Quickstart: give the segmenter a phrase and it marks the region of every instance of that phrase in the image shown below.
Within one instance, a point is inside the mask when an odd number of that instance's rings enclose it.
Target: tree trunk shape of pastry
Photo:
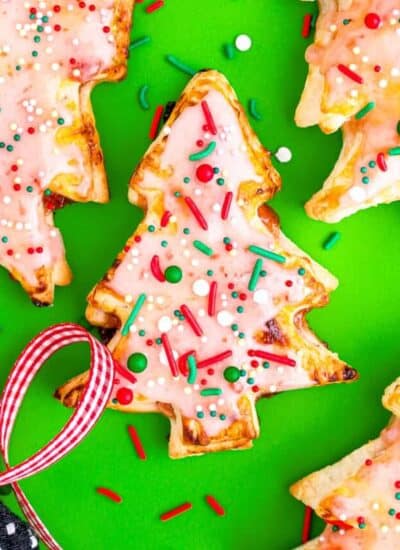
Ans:
[[[317,24],[315,43],[308,48],[306,58],[310,66],[305,89],[296,114],[296,123],[303,127],[318,124],[325,133],[331,133],[342,127],[344,140],[341,154],[333,171],[324,184],[323,188],[306,204],[306,211],[312,218],[330,222],[336,222],[362,209],[400,199],[400,60],[400,8],[397,0],[320,0],[320,14]]]
[[[301,547],[302,550],[394,550],[400,547],[400,417],[400,378],[386,390],[383,399],[384,406],[394,414],[389,426],[383,430],[379,437],[355,451],[337,463],[307,477],[294,485],[291,489],[293,495],[315,510],[328,524],[322,535]]]
[[[99,81],[120,79],[125,74],[131,15],[134,0],[100,0],[95,3],[28,1],[2,0],[0,11],[0,177],[0,262],[22,285],[37,305],[48,305],[53,301],[54,286],[68,284],[71,277],[65,257],[61,234],[53,223],[53,211],[68,201],[88,201],[107,202],[108,194],[101,150],[90,102],[90,93],[94,85]]]
[[[336,280],[282,235],[277,216],[266,204],[280,188],[280,178],[270,162],[270,157],[250,127],[244,112],[226,79],[215,71],[204,71],[194,77],[173,110],[168,121],[136,170],[130,183],[130,200],[145,209],[145,217],[106,276],[89,295],[88,319],[95,325],[117,329],[109,344],[118,368],[111,407],[126,411],[160,411],[171,420],[170,455],[175,457],[233,448],[247,448],[260,432],[254,402],[260,397],[291,389],[354,379],[357,374],[324,346],[309,329],[304,317],[308,310],[326,305],[330,291],[337,286]],[[75,405],[86,378],[83,374],[58,390],[57,395],[67,405]]]

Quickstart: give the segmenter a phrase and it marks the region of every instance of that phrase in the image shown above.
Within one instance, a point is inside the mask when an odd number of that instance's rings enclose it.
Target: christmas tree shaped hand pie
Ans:
[[[397,0],[320,0],[320,14],[317,25],[315,42],[307,51],[306,59],[310,65],[309,74],[303,96],[296,114],[296,122],[302,127],[318,124],[325,133],[331,133],[343,126],[344,139],[343,148],[335,168],[320,191],[306,204],[306,211],[313,218],[329,222],[336,222],[362,209],[400,199],[400,125],[400,105],[399,101],[400,85],[400,8]]]
[[[321,537],[312,541],[301,547],[304,550],[385,550],[400,548],[400,378],[386,390],[383,399],[384,406],[394,414],[389,426],[383,430],[379,437],[355,451],[337,463],[307,477],[293,486],[290,490],[294,496],[313,508],[324,519],[329,523]]]
[[[70,281],[70,272],[65,259],[63,242],[60,234],[53,224],[53,210],[68,200],[106,202],[108,194],[100,146],[90,102],[90,92],[97,81],[118,79],[124,75],[133,0],[101,0],[91,3],[63,1],[58,2],[34,1],[28,2],[3,0],[0,9],[1,56],[0,61],[0,262],[24,288],[38,305],[49,304],[53,301],[54,286],[66,284]]]
[[[267,153],[251,129],[231,87],[222,75],[212,70],[195,75],[176,105],[167,123],[134,173],[130,187],[130,200],[145,209],[145,218],[102,282],[89,295],[88,319],[94,324],[116,330],[109,344],[117,363],[118,372],[110,406],[125,411],[158,411],[167,415],[171,422],[170,455],[175,457],[233,448],[247,448],[260,432],[254,402],[260,397],[291,389],[354,379],[357,374],[324,346],[308,328],[304,315],[308,310],[327,304],[329,291],[336,287],[336,280],[282,235],[276,214],[265,204],[279,189],[280,181]],[[86,380],[85,374],[68,383],[58,391],[58,397],[67,405],[75,405]]]

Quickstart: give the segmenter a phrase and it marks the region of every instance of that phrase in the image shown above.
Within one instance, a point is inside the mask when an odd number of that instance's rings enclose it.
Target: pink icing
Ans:
[[[64,248],[60,232],[54,227],[51,214],[46,215],[43,205],[43,194],[57,174],[70,174],[77,177],[76,191],[84,200],[92,183],[92,174],[87,172],[82,149],[75,144],[57,145],[57,134],[61,128],[66,128],[79,120],[79,96],[81,85],[96,79],[112,66],[116,50],[113,33],[110,28],[114,14],[114,0],[97,0],[80,8],[78,2],[62,0],[54,2],[36,1],[31,2],[3,0],[0,5],[0,141],[4,146],[0,151],[0,263],[6,268],[20,273],[32,285],[37,285],[36,270],[43,266],[51,268],[64,257]],[[11,145],[13,151],[6,150]]]
[[[356,475],[349,479],[337,490],[337,494],[331,502],[330,510],[334,517],[355,527],[349,530],[341,529],[334,531],[328,526],[322,536],[318,547],[322,550],[336,548],[345,550],[364,549],[372,550],[393,549],[400,547],[400,500],[395,496],[400,493],[400,420],[396,420],[390,427],[384,430],[380,436],[385,446],[384,450],[370,463],[362,465]]]
[[[332,8],[321,14],[318,20],[316,44],[309,47],[306,57],[309,63],[318,67],[325,80],[324,96],[321,100],[322,121],[325,116],[337,129],[349,120],[351,125],[345,125],[345,132],[351,134],[353,139],[356,132],[362,136],[361,152],[355,163],[350,189],[341,198],[341,207],[351,207],[363,202],[372,203],[380,197],[380,202],[394,200],[399,192],[393,187],[399,184],[400,156],[390,156],[389,151],[400,144],[397,126],[400,115],[398,100],[400,89],[400,8],[398,0],[353,0],[347,9]],[[375,13],[380,17],[381,22],[377,30],[366,27],[365,18],[368,13]],[[352,117],[370,102],[375,102],[376,107],[358,122]],[[362,85],[344,74],[337,68],[341,64],[350,69],[363,80]],[[379,153],[383,153],[387,166],[387,171],[382,171],[376,161]],[[341,174],[338,172],[334,175],[340,179]],[[366,168],[365,174],[360,170]]]
[[[204,97],[217,125],[217,136],[204,130],[205,118],[200,104],[186,108],[171,127],[165,126],[161,134],[168,137],[165,148],[161,155],[160,168],[171,175],[162,179],[148,167],[139,185],[142,193],[152,202],[163,192],[164,210],[172,213],[167,227],[161,227],[162,213],[148,213],[140,229],[142,239],[131,247],[108,284],[109,288],[125,299],[127,318],[141,293],[147,298],[120,346],[121,332],[117,333],[112,345],[116,357],[123,367],[134,352],[144,353],[149,363],[145,371],[135,374],[137,381],[134,385],[123,377],[118,376],[113,397],[118,402],[118,390],[125,388],[131,389],[136,397],[144,396],[152,402],[171,403],[177,413],[192,418],[197,416],[208,434],[213,435],[239,418],[238,399],[245,394],[252,400],[262,395],[316,384],[302,365],[302,349],[294,349],[285,343],[261,344],[254,339],[255,334],[285,309],[301,310],[314,292],[307,282],[316,265],[301,257],[281,264],[269,259],[263,259],[263,268],[268,274],[260,277],[254,291],[247,289],[255,262],[261,257],[247,250],[251,244],[284,255],[288,243],[282,235],[274,237],[257,217],[249,224],[244,214],[245,204],[236,198],[242,182],[262,182],[251,163],[236,113],[219,92],[212,90]],[[211,370],[199,367],[195,382],[189,383],[185,375],[173,376],[162,345],[155,341],[166,334],[177,359],[193,349],[197,362],[230,350],[233,355],[212,365]],[[157,256],[161,275],[168,266],[177,265],[184,274],[180,283],[161,282],[151,271],[151,261]],[[253,349],[266,351],[287,357],[296,363],[295,367],[271,361],[264,368],[262,359],[250,357],[248,351]],[[197,336],[187,319],[180,319],[174,314],[183,304],[189,308],[202,331],[202,336]],[[205,163],[220,170],[207,184],[196,178],[197,168]],[[194,200],[209,229],[202,228],[185,201],[185,196]],[[206,147],[215,141],[215,150],[203,160],[189,161],[189,155]],[[233,383],[224,379],[224,371],[230,365],[243,371],[239,381]],[[214,315],[207,314],[212,281],[217,283],[216,306]],[[223,221],[221,211],[226,195],[231,192],[234,196],[227,219]],[[192,243],[197,240],[212,249],[212,257],[202,253]],[[219,388],[221,395],[203,396],[201,391],[208,388]],[[307,269],[306,274],[297,270],[303,266]]]

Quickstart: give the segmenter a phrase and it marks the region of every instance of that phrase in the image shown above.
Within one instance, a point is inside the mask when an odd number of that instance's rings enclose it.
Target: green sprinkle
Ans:
[[[168,246],[168,241],[164,240],[162,241],[161,242],[161,246],[165,248]]]
[[[168,267],[167,268],[164,273],[165,279],[170,283],[175,284],[179,283],[182,279],[183,273],[182,274],[182,270],[179,266],[173,265],[172,265]]]
[[[38,32],[42,32],[44,31],[44,27],[40,25],[37,26],[37,30]]]
[[[146,44],[148,44],[151,40],[152,39],[148,36],[144,36],[144,37],[137,39],[131,42],[129,46],[129,50],[132,50]]]
[[[216,417],[217,416],[217,412],[215,410],[211,410],[210,412],[210,416],[212,417]]]
[[[342,235],[338,232],[335,232],[331,234],[324,243],[323,246],[324,250],[328,250],[332,249],[335,244],[340,240],[341,236]]]
[[[388,154],[391,156],[395,156],[400,155],[400,147],[395,147],[390,149],[389,148]]]
[[[244,311],[244,307],[242,306],[238,306],[237,308],[237,312],[239,313],[243,313]]]
[[[241,332],[240,332],[238,336],[240,339],[244,339],[245,337],[245,333]]]
[[[6,149],[7,149],[8,152],[12,152],[14,149],[15,148],[11,145],[7,145]]]
[[[146,333],[145,330],[142,329],[138,331],[139,336],[144,337]]]
[[[175,191],[174,194],[175,197],[177,198],[181,197],[181,193],[179,191]]]
[[[214,167],[213,170],[214,174],[218,174],[220,171],[219,167]]]
[[[204,412],[200,411],[197,412],[197,417],[200,418],[204,418]]]
[[[263,367],[263,368],[268,369],[270,367],[270,363],[266,361],[262,363]]]
[[[46,196],[50,196],[52,193],[53,192],[49,189],[45,189],[44,194]]]
[[[307,271],[303,268],[299,268],[298,270],[298,274],[301,276],[304,276],[306,272]]]
[[[43,16],[41,19],[41,20],[43,23],[47,23],[49,20],[48,16]]]
[[[197,364],[194,355],[189,355],[188,358],[188,366],[189,370],[188,383],[190,384],[194,384],[196,380],[197,374]]]
[[[14,141],[20,141],[21,137],[19,134],[15,134],[13,137]]]
[[[369,167],[371,168],[375,168],[376,166],[376,162],[372,160],[372,161],[369,162]]]
[[[226,181],[222,178],[218,178],[216,181],[218,182],[216,183],[220,186],[223,186],[225,182]]]
[[[139,92],[138,99],[139,97],[139,103],[142,109],[147,110],[151,107],[150,106],[147,99],[147,95],[149,88],[149,86],[145,84],[140,87]]]
[[[190,177],[186,176],[183,180],[185,184],[191,183],[189,182],[191,181]]]
[[[240,294],[236,291],[233,291],[231,294],[232,298],[236,299],[239,295]]]
[[[143,293],[139,295],[139,296],[121,332],[122,336],[126,336],[129,332],[129,330],[131,326],[135,320],[144,303],[146,299],[146,294]]]
[[[224,237],[223,239],[223,243],[226,244],[230,244],[231,240],[229,237]]]
[[[5,143],[4,142],[0,142],[0,148],[5,148]]]
[[[238,381],[240,377],[240,370],[236,367],[231,367],[233,366],[229,367],[226,367],[226,369],[224,369],[224,377],[227,382],[229,382],[233,383]]]
[[[184,227],[183,232],[185,235],[189,235],[190,233],[190,228],[185,228]]]
[[[142,353],[136,352],[138,353],[134,353],[128,358],[127,365],[129,370],[136,373],[141,373],[146,369],[148,365],[148,361],[146,356]]]
[[[400,136],[400,120],[399,120],[396,127],[397,131],[397,132]]]
[[[41,41],[41,37],[39,36],[35,36],[34,38],[34,42],[37,43],[39,43]]]
[[[363,168],[362,166],[360,170],[363,174],[367,173],[368,170],[367,167],[363,166]]]
[[[112,401],[113,404],[118,404],[118,400],[115,398],[113,398]]]
[[[233,59],[235,51],[235,49],[233,45],[229,43],[225,44],[224,43],[223,50],[225,55],[229,60]]]
[[[3,243],[7,243],[8,241],[8,237],[4,236],[3,236],[1,240],[2,240]]]
[[[221,414],[219,417],[221,421],[224,421],[226,419],[226,415],[225,414]]]
[[[213,254],[213,250],[204,243],[198,240],[194,240],[196,241],[193,241],[193,246],[201,252],[208,256],[212,256]]]
[[[57,123],[60,125],[63,125],[65,122],[64,118],[61,117],[57,119]]]
[[[356,112],[355,118],[358,120],[362,119],[364,117],[375,108],[376,104],[376,103],[372,101],[368,103],[357,113]]]
[[[249,101],[249,112],[250,114],[254,119],[258,121],[262,120],[262,118],[260,114],[257,109],[256,100],[253,98],[252,97]]]
[[[400,492],[396,492],[398,493],[395,493],[395,498],[398,500],[400,500]]]
[[[260,273],[261,278],[262,277],[266,277],[267,276],[267,272],[266,270],[262,270]]]
[[[394,516],[396,514],[396,510],[392,508],[390,509],[389,509],[388,513],[389,515]]]
[[[148,231],[152,233],[154,232],[156,228],[155,227],[154,225],[149,225],[148,227]]]
[[[237,327],[239,326],[235,323],[231,325],[231,329],[234,331],[237,331],[239,327]]]
[[[213,276],[214,272],[213,270],[207,270],[206,274],[209,276]]]
[[[366,526],[366,524],[364,523],[359,523],[358,527],[361,529],[364,529]]]
[[[286,262],[286,258],[283,256],[268,250],[259,247],[254,245],[250,245],[252,246],[249,246],[249,251],[256,254],[266,258],[277,262],[282,264]]]
[[[190,161],[196,161],[201,160],[207,157],[214,152],[214,151],[216,147],[216,143],[215,141],[211,141],[203,150],[199,151],[196,153],[190,155],[189,158]]]
[[[247,382],[249,385],[253,385],[255,381],[254,378],[251,377],[247,379]]]
[[[222,394],[222,389],[218,388],[205,388],[200,391],[200,395],[205,397],[210,396],[218,396]]]
[[[364,184],[368,184],[370,180],[369,179],[368,177],[363,177],[362,179],[362,183]]]
[[[34,50],[33,49],[32,54],[33,57],[37,57],[38,55],[38,51]]]
[[[162,344],[162,340],[161,338],[157,338],[155,341],[157,345],[161,345]]]
[[[252,292],[256,289],[257,284],[260,277],[260,274],[262,270],[263,263],[261,259],[257,259],[255,263],[249,282],[248,286],[248,290]]]
[[[166,55],[166,60],[172,65],[183,72],[193,77],[196,73],[196,71],[171,54],[167,54],[169,55]]]
[[[351,23],[351,19],[344,19],[343,22],[344,25],[347,25]]]
[[[333,525],[332,527],[332,531],[335,532],[339,531],[339,527],[337,525]]]
[[[26,191],[30,193],[33,192],[33,186],[27,186],[26,189]]]
[[[240,376],[242,377],[246,376],[246,370],[242,369],[240,371]]]

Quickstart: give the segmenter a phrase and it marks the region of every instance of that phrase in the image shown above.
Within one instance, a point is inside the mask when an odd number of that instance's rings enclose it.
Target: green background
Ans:
[[[108,410],[83,444],[59,464],[22,484],[35,508],[62,546],[68,550],[97,548],[174,549],[257,549],[286,550],[299,544],[304,507],[288,494],[289,485],[303,476],[334,461],[376,435],[389,417],[379,404],[383,389],[398,375],[399,331],[398,325],[400,216],[397,203],[363,212],[333,227],[312,221],[304,213],[303,204],[321,185],[340,151],[340,135],[324,136],[317,128],[297,130],[292,119],[306,73],[304,50],[309,41],[301,37],[302,16],[316,5],[292,0],[166,0],[166,7],[148,16],[142,3],[137,5],[132,37],[151,36],[152,42],[131,52],[128,77],[122,83],[100,85],[92,96],[113,199],[108,205],[73,205],[56,214],[57,223],[62,230],[75,278],[71,286],[57,290],[55,307],[37,310],[3,269],[0,274],[1,296],[0,319],[0,384],[24,345],[43,328],[60,321],[79,321],[84,310],[86,294],[104,273],[140,219],[140,211],[127,202],[127,186],[131,172],[149,145],[148,130],[155,106],[177,98],[189,78],[166,63],[165,55],[171,52],[195,68],[213,67],[225,72],[244,104],[255,97],[264,120],[252,123],[265,146],[273,150],[284,144],[294,151],[293,162],[278,167],[283,177],[283,190],[273,203],[281,218],[284,233],[338,277],[341,285],[326,308],[312,312],[308,317],[317,334],[362,374],[358,383],[285,393],[258,403],[262,434],[252,450],[171,461],[167,453],[168,420],[158,415],[126,415]],[[71,413],[51,397],[55,387],[87,368],[88,352],[82,344],[59,353],[40,374],[28,394],[12,439],[13,464],[34,452],[62,427]],[[253,37],[253,49],[227,60],[221,47],[243,31]],[[137,459],[125,429],[130,422],[137,426],[149,458],[144,462]],[[159,514],[189,499],[194,510],[165,524],[159,521]],[[206,493],[214,494],[228,510],[224,518],[217,517],[203,502]],[[94,493],[96,486],[111,487],[125,498],[120,506]],[[343,239],[328,253],[320,246],[331,230],[341,231]],[[151,111],[142,111],[137,101],[138,89],[148,83]],[[17,511],[13,497],[7,496],[4,502]],[[319,533],[323,525],[314,521],[314,535]]]

